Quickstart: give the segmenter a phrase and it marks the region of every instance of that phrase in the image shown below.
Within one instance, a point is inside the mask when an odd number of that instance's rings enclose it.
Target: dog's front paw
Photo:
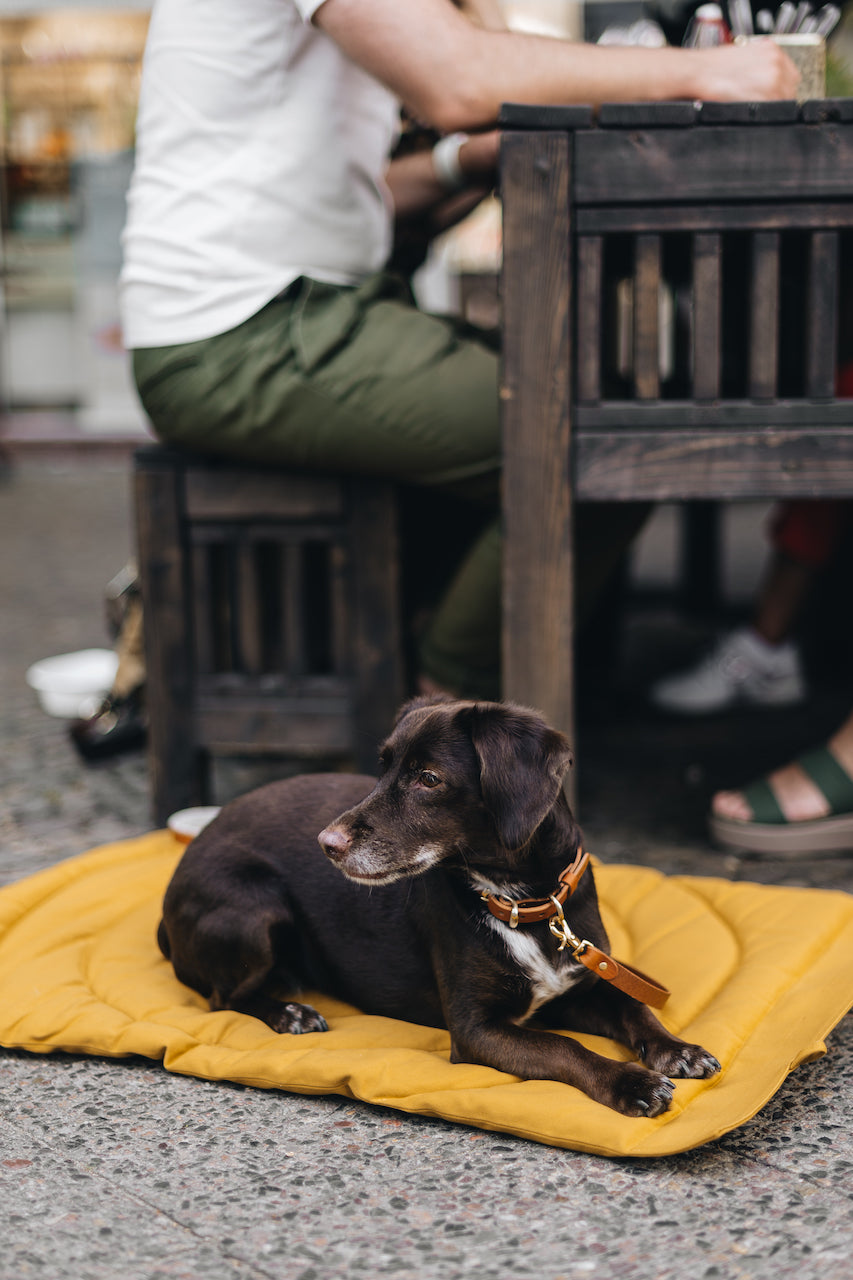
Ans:
[[[324,1032],[328,1030],[328,1025],[326,1021],[313,1007],[303,1004],[293,1002],[281,1005],[274,1022],[270,1021],[271,1028],[279,1033],[302,1034],[312,1032]]]
[[[614,1098],[609,1104],[616,1110],[623,1114],[634,1117],[655,1117],[668,1110],[674,1093],[674,1085],[668,1077],[634,1064],[625,1064],[614,1083]]]
[[[660,1072],[673,1079],[681,1078],[702,1079],[712,1076],[721,1070],[721,1065],[716,1058],[701,1046],[675,1041],[648,1046],[643,1055],[643,1061],[650,1069]]]

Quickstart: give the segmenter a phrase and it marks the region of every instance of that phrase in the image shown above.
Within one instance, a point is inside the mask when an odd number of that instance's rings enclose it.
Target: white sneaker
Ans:
[[[692,668],[662,679],[650,688],[650,701],[659,709],[678,714],[701,714],[719,711],[740,703],[773,706],[791,705],[802,700],[807,693],[798,650],[791,641],[775,646],[769,644],[750,629],[743,628],[724,635],[709,653]]]

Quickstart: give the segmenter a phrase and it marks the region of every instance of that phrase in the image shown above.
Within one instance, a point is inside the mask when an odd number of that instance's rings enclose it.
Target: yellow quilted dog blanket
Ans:
[[[256,1019],[230,1012],[211,1013],[202,999],[179,983],[154,942],[162,895],[182,848],[168,831],[105,846],[0,890],[0,1045],[42,1053],[59,1050],[106,1056],[140,1055],[161,1060],[168,1071],[302,1093],[336,1093],[385,1106],[518,1135],[552,1145],[615,1156],[658,1156],[683,1151],[714,1139],[751,1118],[797,1065],[826,1051],[822,1040],[853,1003],[853,897],[839,892],[778,888],[691,877],[666,877],[650,869],[602,865],[595,873],[614,955],[654,975],[673,990],[662,1018],[676,1033],[706,1046],[722,1062],[722,1075],[705,1081],[678,1081],[671,1111],[653,1120],[624,1118],[561,1083],[520,1080],[492,1069],[449,1063],[449,1036],[444,1032],[360,1013],[321,996],[310,998],[330,1022],[328,1033],[279,1037]],[[578,1037],[601,1052],[627,1057],[626,1050],[610,1042]]]

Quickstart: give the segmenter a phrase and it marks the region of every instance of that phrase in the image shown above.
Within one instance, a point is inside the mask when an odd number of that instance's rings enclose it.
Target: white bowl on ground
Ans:
[[[35,663],[26,672],[26,681],[36,692],[43,710],[51,716],[69,719],[95,714],[101,701],[111,688],[119,660],[113,650],[93,648],[48,658]]]
[[[220,806],[199,806],[180,810],[168,817],[167,824],[169,829],[181,843],[187,844],[198,835],[217,815],[220,811]]]

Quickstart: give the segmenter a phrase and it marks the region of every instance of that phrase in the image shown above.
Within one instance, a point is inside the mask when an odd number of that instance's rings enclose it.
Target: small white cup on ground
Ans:
[[[116,653],[112,650],[93,648],[59,655],[36,662],[26,671],[25,678],[29,686],[35,690],[44,711],[51,716],[68,719],[83,718],[94,714],[111,687],[115,676],[118,660]]]

